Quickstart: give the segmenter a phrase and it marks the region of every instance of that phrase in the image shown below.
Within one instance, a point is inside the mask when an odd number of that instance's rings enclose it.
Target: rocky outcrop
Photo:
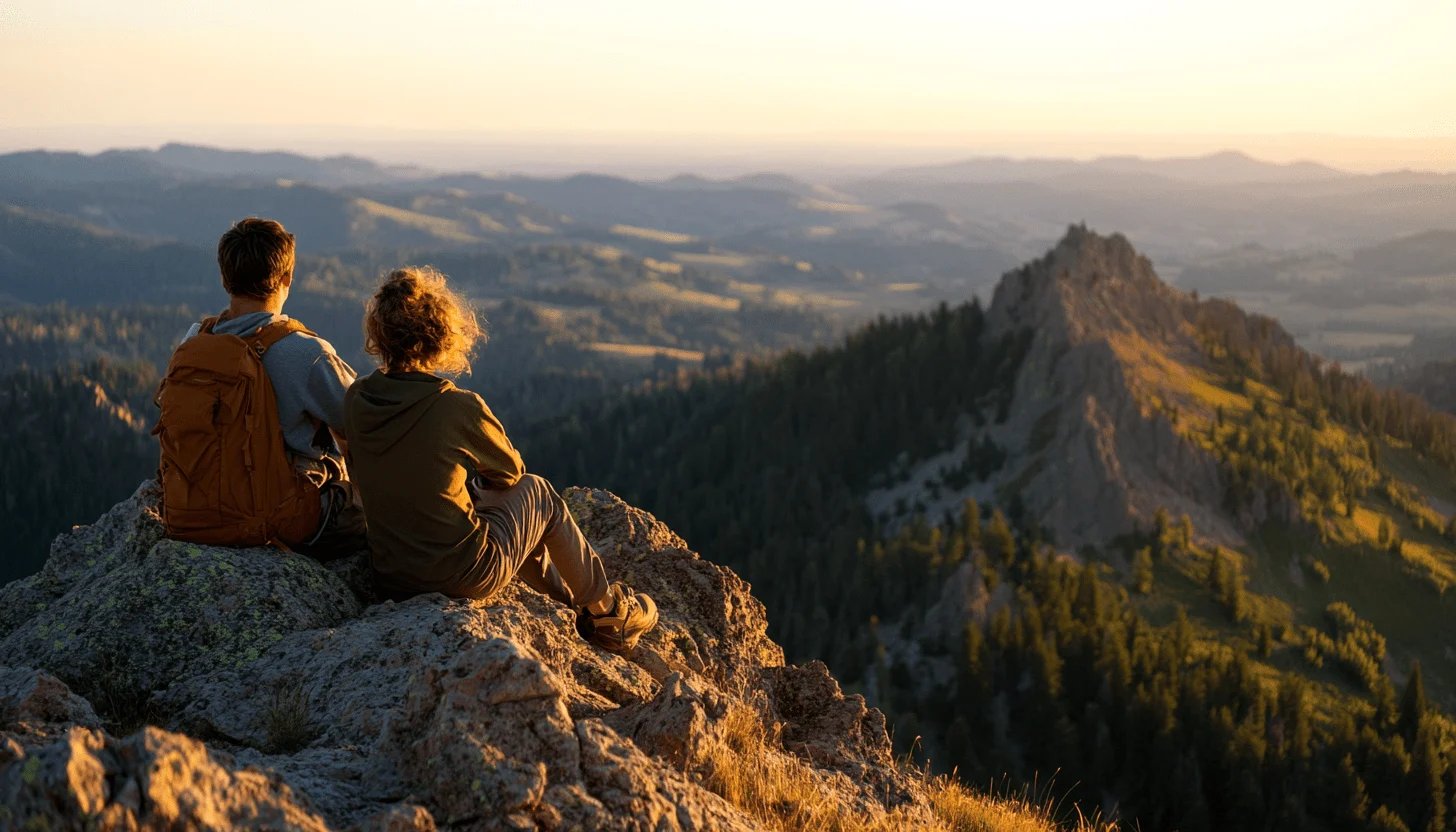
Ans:
[[[1006,490],[1019,494],[1027,509],[1046,526],[1059,546],[1104,545],[1119,536],[1148,526],[1157,508],[1191,514],[1198,529],[1222,539],[1235,539],[1239,532],[1217,510],[1225,491],[1217,461],[1180,436],[1165,410],[1178,396],[1173,379],[1150,378],[1178,365],[1202,366],[1202,357],[1189,321],[1194,301],[1158,279],[1151,264],[1121,234],[1105,237],[1076,226],[1044,257],[1005,276],[988,311],[988,331],[994,334],[1027,328],[1036,334],[1016,380],[1016,392],[1001,437],[1016,461],[1006,469]],[[1190,401],[1175,401],[1191,410]]]
[[[822,664],[790,669],[767,634],[764,610],[738,576],[701,558],[658,521],[603,491],[572,489],[564,496],[612,575],[657,598],[662,622],[628,657],[598,651],[577,636],[571,611],[517,583],[486,605],[430,595],[373,604],[367,569],[358,559],[324,566],[283,551],[190,546],[161,538],[154,487],[147,485],[95,523],[60,536],[42,573],[0,589],[0,800],[11,812],[0,827],[42,822],[61,829],[98,817],[113,828],[606,829],[641,830],[754,829],[759,822],[706,788],[728,714],[754,713],[781,754],[861,812],[912,811],[925,800],[892,761],[883,715],[842,692]]]
[[[322,832],[328,828],[322,818],[276,774],[237,766],[228,755],[211,752],[199,741],[150,727],[120,741],[94,729],[73,728],[56,742],[23,755],[0,768],[0,828],[31,829],[285,829]]]
[[[1048,254],[1004,276],[986,313],[986,349],[1010,342],[1023,343],[1009,398],[966,420],[957,448],[913,466],[902,484],[869,495],[868,506],[877,516],[893,505],[914,505],[929,518],[958,513],[967,496],[1007,509],[1014,498],[1062,550],[1074,552],[1085,546],[1104,547],[1126,534],[1149,529],[1158,509],[1189,516],[1204,542],[1235,545],[1266,519],[1300,522],[1298,502],[1272,484],[1261,484],[1235,511],[1226,510],[1227,472],[1217,457],[1190,438],[1190,427],[1214,421],[1219,382],[1197,333],[1198,301],[1161,281],[1150,263],[1121,235],[1103,236],[1075,225]],[[967,456],[966,442],[989,442],[1003,450],[1008,461],[984,481],[959,489],[943,488],[944,472]]]
[[[12,731],[20,730],[22,726],[44,727],[55,724],[100,727],[100,721],[89,702],[73,693],[62,683],[50,674],[30,668],[0,668],[0,726]]]

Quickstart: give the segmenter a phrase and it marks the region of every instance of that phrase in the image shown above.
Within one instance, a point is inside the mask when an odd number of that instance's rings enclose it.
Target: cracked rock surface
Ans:
[[[0,590],[0,830],[41,824],[55,830],[99,823],[100,828],[691,830],[760,828],[755,820],[710,791],[701,764],[729,710],[748,707],[780,726],[777,754],[807,768],[848,804],[880,811],[918,802],[913,783],[893,766],[882,715],[842,692],[822,664],[785,668],[781,649],[768,638],[764,609],[737,575],[700,557],[664,525],[603,490],[569,489],[566,501],[612,575],[657,599],[662,623],[627,657],[601,652],[576,636],[572,611],[517,583],[486,604],[431,595],[374,604],[364,555],[326,566],[279,550],[194,546],[162,538],[155,487],[148,482],[98,521],[57,537],[43,571]]]

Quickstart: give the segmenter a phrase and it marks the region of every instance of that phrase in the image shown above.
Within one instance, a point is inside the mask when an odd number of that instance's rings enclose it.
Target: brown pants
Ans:
[[[301,542],[290,547],[295,551],[323,562],[349,556],[368,549],[366,522],[361,499],[342,464],[331,458],[322,461],[298,460],[295,464],[311,478],[319,489],[321,501],[320,528],[312,540]]]
[[[477,599],[489,598],[516,577],[538,591],[568,606],[581,607],[601,599],[609,589],[604,566],[571,516],[563,499],[545,479],[529,473],[508,489],[489,489],[472,482],[471,490],[477,512],[488,527],[488,545],[485,554],[470,574],[461,595]]]

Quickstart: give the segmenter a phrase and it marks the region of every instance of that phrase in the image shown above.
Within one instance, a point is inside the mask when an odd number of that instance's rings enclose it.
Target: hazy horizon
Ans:
[[[426,6],[303,0],[284,12],[248,11],[170,0],[129,8],[88,0],[21,0],[0,9],[0,99],[6,103],[0,148],[98,149],[184,141],[247,149],[286,149],[313,154],[350,152],[394,163],[543,172],[585,169],[660,175],[675,169],[726,173],[762,169],[842,171],[998,155],[1021,157],[1188,156],[1233,149],[1277,163],[1306,159],[1353,171],[1456,170],[1456,57],[1446,38],[1456,25],[1456,5],[1436,0],[1254,3],[1044,0],[1005,8],[925,1],[892,5],[856,0],[775,4],[760,0],[726,6],[645,0],[620,4],[439,3]]]
[[[858,176],[891,169],[989,158],[1090,160],[1113,157],[1173,160],[1233,151],[1273,164],[1311,162],[1352,173],[1372,174],[1408,170],[1456,173],[1456,138],[1396,139],[1332,136],[970,136],[956,143],[940,136],[920,141],[809,136],[730,142],[704,137],[438,133],[341,129],[118,126],[21,129],[0,127],[0,153],[36,150],[93,154],[110,150],[155,149],[167,143],[195,144],[226,150],[293,153],[309,156],[355,155],[387,165],[414,166],[436,170],[548,176],[592,172],[651,179],[690,174],[725,177],[768,172],[810,176]]]

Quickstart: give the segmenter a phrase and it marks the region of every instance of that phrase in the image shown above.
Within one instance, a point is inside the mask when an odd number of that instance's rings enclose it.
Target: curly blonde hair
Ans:
[[[468,373],[476,344],[485,338],[472,306],[446,286],[446,277],[433,267],[411,267],[397,269],[390,273],[369,302],[364,318],[365,352],[378,358],[387,372],[418,371],[453,374]]]

